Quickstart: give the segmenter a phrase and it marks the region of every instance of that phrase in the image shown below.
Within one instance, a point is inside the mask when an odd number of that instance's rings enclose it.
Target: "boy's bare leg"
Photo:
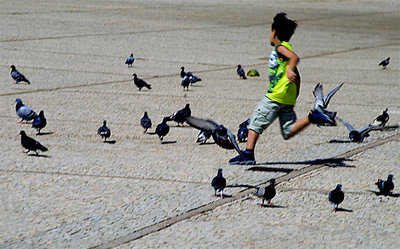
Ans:
[[[254,150],[256,143],[258,139],[259,135],[258,133],[250,129],[249,128],[248,138],[247,136],[246,150]]]
[[[310,123],[309,118],[307,117],[300,119],[296,121],[293,128],[291,132],[286,139],[288,139],[294,136],[301,131],[307,127]],[[249,134],[250,136],[250,132],[249,130]]]

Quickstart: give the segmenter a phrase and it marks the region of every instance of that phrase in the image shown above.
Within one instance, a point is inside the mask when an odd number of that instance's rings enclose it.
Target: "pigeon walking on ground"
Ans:
[[[146,112],[144,112],[144,116],[141,119],[140,123],[143,128],[144,128],[144,132],[142,133],[146,133],[149,128],[151,128],[152,124],[151,120],[148,116],[148,113]]]
[[[27,153],[30,151],[34,151],[38,156],[38,150],[44,152],[48,150],[45,146],[41,145],[39,142],[32,138],[26,135],[25,131],[21,130],[20,132],[21,138],[21,145],[28,151],[24,151],[22,152]]]
[[[134,84],[139,88],[139,92],[143,87],[149,88],[147,89],[152,89],[151,86],[152,85],[145,82],[145,81],[139,78],[138,78],[136,73],[135,73],[131,76],[133,76]]]
[[[212,133],[213,132],[207,131],[209,132],[201,131],[200,132],[198,135],[197,140],[196,142],[202,144],[206,143],[207,140],[211,137]]]
[[[30,81],[26,79],[26,77],[18,71],[17,70],[15,66],[16,65],[11,65],[10,68],[10,73],[11,77],[15,80],[15,83],[24,82],[28,83],[29,85],[30,83]]]
[[[191,104],[187,103],[184,108],[176,112],[169,116],[169,120],[167,121],[174,121],[178,123],[178,126],[180,126],[180,123],[183,127],[183,124],[186,120],[186,118],[191,116],[191,112],[190,105]]]
[[[21,118],[20,123],[24,121],[29,121],[35,118],[37,115],[30,107],[26,106],[23,104],[21,99],[17,98],[15,102],[16,102],[16,111],[17,115]]]
[[[338,184],[334,190],[330,191],[328,198],[331,203],[333,207],[333,211],[335,211],[336,212],[340,203],[344,200],[344,192],[341,190],[342,186],[341,184]]]
[[[243,142],[247,140],[248,132],[249,132],[248,127],[250,120],[251,119],[247,119],[247,120],[243,122],[239,125],[239,129],[237,133],[238,139],[239,142]]]
[[[222,197],[223,199],[223,191],[226,186],[226,180],[223,176],[222,174],[222,170],[221,167],[218,171],[217,176],[215,176],[212,180],[211,185],[214,189],[214,196],[217,196],[217,191],[219,191],[221,199]]]
[[[128,56],[125,62],[125,64],[129,65],[128,66],[128,67],[132,67],[132,65],[135,59],[134,60],[133,53],[131,53],[129,57]]]
[[[107,138],[109,138],[111,136],[111,132],[109,128],[106,126],[106,122],[104,119],[103,124],[100,128],[99,126],[97,133],[103,138],[104,138],[104,142],[106,142]]]
[[[389,120],[388,108],[385,108],[387,109],[383,111],[383,113],[376,118],[374,120],[370,125],[371,126],[385,126]]]
[[[47,123],[46,119],[44,115],[44,111],[42,110],[38,113],[40,114],[36,117],[35,118],[32,123],[32,127],[37,129],[38,133],[36,134],[40,134],[40,130],[44,128],[47,124]]]
[[[315,88],[313,92],[315,98],[314,109],[309,115],[310,121],[319,125],[326,126],[336,126],[335,115],[336,117],[336,112],[331,112],[326,110],[330,101],[330,100],[335,93],[339,90],[344,83],[341,84],[331,91],[324,97],[322,84],[318,83]]]
[[[169,132],[170,128],[167,122],[169,119],[169,117],[164,117],[162,123],[158,124],[155,131],[156,133],[159,137],[162,142],[163,140],[163,139]]]
[[[276,193],[275,186],[275,180],[274,178],[270,180],[270,184],[268,186],[264,186],[258,189],[255,195],[261,198],[262,198],[262,207],[265,207],[264,202],[266,199],[267,201],[267,206],[273,205],[275,204],[271,203],[272,198],[275,197]]]
[[[392,193],[393,188],[394,190],[394,184],[392,180],[393,179],[393,175],[391,174],[389,174],[387,179],[386,181],[379,179],[378,180],[375,184],[376,184],[380,192],[380,194],[387,195],[393,194]]]
[[[379,63],[378,65],[381,66],[383,66],[383,69],[387,69],[385,68],[389,65],[390,61],[390,57],[387,58]]]
[[[235,149],[242,156],[242,152],[239,147],[236,141],[236,139],[233,133],[225,127],[222,125],[220,125],[215,122],[211,120],[206,120],[194,117],[187,117],[186,122],[191,126],[202,131],[207,132],[211,132],[211,134],[216,144],[223,148],[228,149]]]
[[[237,66],[237,70],[236,71],[240,78],[245,79],[247,79],[244,71],[240,64]]]
[[[399,127],[399,124],[398,124],[391,126],[372,126],[370,125],[358,131],[353,128],[350,124],[343,120],[338,117],[335,118],[337,119],[346,126],[349,131],[349,137],[352,143],[353,142],[363,142],[365,138],[370,136],[370,132],[375,130],[381,130],[379,131],[395,129]]]
[[[180,75],[184,80],[183,79],[182,84],[185,80],[186,81],[190,83],[190,85],[197,82],[202,80],[196,76],[191,72],[185,72],[184,69],[185,69],[182,65]]]

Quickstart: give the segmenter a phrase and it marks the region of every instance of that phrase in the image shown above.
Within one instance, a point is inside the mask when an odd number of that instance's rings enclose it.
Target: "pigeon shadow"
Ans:
[[[147,132],[144,134],[148,133],[146,134],[152,135],[156,135],[156,132]]]
[[[377,196],[388,196],[397,198],[400,197],[400,193],[389,193],[389,194],[378,192],[379,191],[368,190],[368,191],[373,193]]]
[[[199,145],[211,145],[216,143],[214,142],[207,142],[203,143],[199,143]]]
[[[51,158],[51,156],[49,156],[41,154],[27,154],[28,156],[39,157],[47,158]]]
[[[342,208],[335,208],[335,211],[338,212],[353,212],[353,210]]]
[[[346,164],[344,161],[354,161],[353,159],[339,158],[328,158],[326,159],[318,159],[293,162],[265,162],[255,164],[257,165],[274,165],[278,164],[307,165],[314,165],[325,164],[326,166],[333,167],[346,167],[355,168],[355,166]]]
[[[176,141],[162,141],[161,144],[172,144],[178,142]]]
[[[222,198],[232,198],[232,195],[228,195],[224,194],[223,193]],[[211,195],[214,197],[220,197],[219,193],[218,195]]]
[[[237,184],[233,185],[227,185],[226,188],[257,188],[256,186],[245,184]]]
[[[108,141],[104,141],[104,143],[113,144],[117,143],[116,142],[116,140],[110,140]]]
[[[352,143],[352,141],[348,140],[342,140],[332,139],[334,140],[330,140],[329,143]]]
[[[266,204],[262,205],[261,203],[256,204],[259,205],[264,208],[286,208],[286,206],[274,205],[276,204],[268,205],[264,205]]]
[[[53,132],[42,132],[40,133],[36,133],[36,136],[46,135],[50,135],[55,133]]]
[[[295,169],[287,168],[270,167],[262,167],[257,166],[249,168],[248,167],[247,171],[257,171],[274,172],[278,172],[289,173],[293,171]]]

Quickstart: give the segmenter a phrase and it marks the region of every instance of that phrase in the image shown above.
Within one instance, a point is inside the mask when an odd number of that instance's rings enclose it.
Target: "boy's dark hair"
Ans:
[[[295,21],[291,20],[286,17],[287,13],[278,13],[273,19],[274,21],[271,26],[272,30],[275,30],[277,36],[280,41],[284,41],[288,42],[293,34],[294,34],[297,24]]]

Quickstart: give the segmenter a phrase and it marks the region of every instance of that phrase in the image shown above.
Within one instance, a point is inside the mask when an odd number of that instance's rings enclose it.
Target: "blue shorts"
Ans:
[[[297,118],[295,113],[293,105],[287,105],[279,103],[269,99],[269,98],[265,96],[258,105],[255,110],[253,115],[250,120],[249,128],[259,134],[261,134],[278,116],[280,122],[281,132],[284,139],[287,139],[292,130]]]

